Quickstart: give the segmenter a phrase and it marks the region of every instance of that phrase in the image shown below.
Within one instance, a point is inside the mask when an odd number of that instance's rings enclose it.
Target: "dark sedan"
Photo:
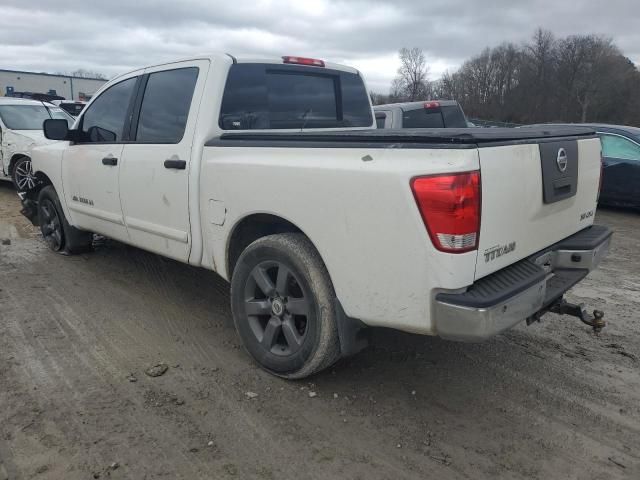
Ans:
[[[578,124],[583,126],[593,128],[601,138],[603,155],[603,176],[599,204],[613,206],[631,208],[640,210],[640,128],[625,126],[601,124]],[[545,124],[557,126],[562,124]]]
[[[640,128],[609,125],[593,125],[601,138],[603,153],[603,175],[602,186],[599,203],[605,205],[628,207],[640,209]]]

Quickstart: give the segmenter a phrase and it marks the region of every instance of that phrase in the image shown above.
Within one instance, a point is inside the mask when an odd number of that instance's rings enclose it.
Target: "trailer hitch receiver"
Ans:
[[[567,302],[563,297],[549,307],[548,311],[562,315],[570,315],[578,318],[579,320],[593,328],[594,333],[598,333],[607,325],[603,318],[605,313],[600,310],[594,310],[593,314],[589,314],[584,304],[574,304]]]

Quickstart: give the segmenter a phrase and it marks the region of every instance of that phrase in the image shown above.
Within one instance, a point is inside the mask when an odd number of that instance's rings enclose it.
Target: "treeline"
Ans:
[[[374,98],[377,102],[423,100],[425,93],[429,98],[454,99],[460,102],[469,117],[516,123],[559,122],[602,122],[640,126],[640,73],[632,61],[623,55],[610,39],[595,35],[575,35],[557,39],[551,32],[539,29],[530,42],[523,45],[507,43],[494,48],[488,48],[478,55],[468,60],[455,73],[447,73],[437,82],[426,81],[427,62],[415,62],[415,57],[425,59],[420,49],[400,50],[402,66],[394,82],[389,96],[385,98]],[[414,68],[422,68],[424,75],[418,75]],[[412,84],[413,79],[419,79],[423,85]]]

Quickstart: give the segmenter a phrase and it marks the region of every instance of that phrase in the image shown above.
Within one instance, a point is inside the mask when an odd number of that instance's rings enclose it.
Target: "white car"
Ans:
[[[54,118],[66,120],[71,127],[73,118],[57,106],[45,102],[20,98],[0,97],[0,164],[2,168],[0,172],[0,179],[11,180],[20,192],[35,187],[35,181],[31,171],[31,150],[34,146],[49,144],[53,141],[46,139],[42,130],[43,120]]]
[[[38,224],[51,250],[68,253],[90,249],[93,232],[193,265],[214,270],[230,282],[234,322],[248,352],[265,370],[287,378],[303,378],[362,348],[365,326],[378,326],[472,342],[488,338],[526,319],[533,322],[548,310],[574,314],[597,329],[603,326],[602,318],[562,301],[562,294],[596,267],[607,251],[612,230],[593,224],[601,168],[599,139],[590,128],[377,130],[367,90],[358,70],[309,58],[287,57],[267,60],[241,59],[221,54],[156,65],[130,72],[109,82],[91,100],[70,131],[65,120],[46,120],[44,129],[48,138],[65,141],[33,149],[33,167],[39,185],[22,195],[25,215]]]

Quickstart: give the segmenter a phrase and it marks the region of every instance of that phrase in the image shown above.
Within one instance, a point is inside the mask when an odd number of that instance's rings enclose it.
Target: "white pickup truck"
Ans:
[[[561,295],[596,266],[609,247],[611,230],[593,224],[601,167],[600,142],[592,130],[583,128],[377,130],[364,81],[356,70],[312,59],[292,57],[270,60],[241,60],[228,55],[213,55],[140,69],[111,80],[92,99],[70,130],[64,120],[44,121],[46,137],[63,141],[35,149],[32,155],[36,187],[23,194],[23,213],[39,226],[50,249],[66,254],[90,248],[93,232],[184,262],[213,270],[231,282],[232,311],[238,332],[250,355],[266,370],[286,378],[303,378],[360,349],[365,343],[364,326],[381,326],[457,340],[484,340],[522,321],[536,320],[548,310],[574,314],[595,328],[602,328],[602,317],[563,302]]]

